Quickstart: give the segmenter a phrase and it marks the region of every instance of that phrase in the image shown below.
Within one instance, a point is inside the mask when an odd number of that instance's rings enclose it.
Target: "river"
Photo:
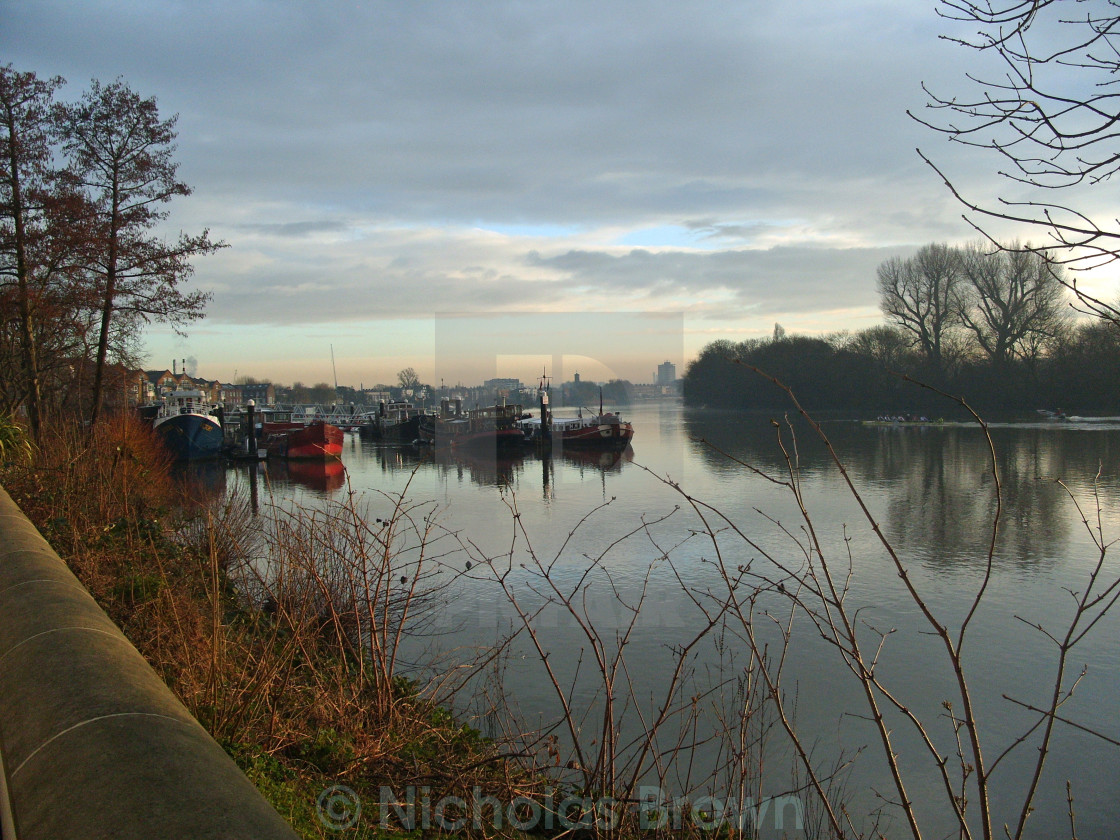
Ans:
[[[765,574],[773,585],[758,600],[759,610],[786,616],[793,581],[773,564],[804,569],[807,525],[788,486],[787,458],[796,461],[799,492],[822,550],[843,584],[850,561],[848,613],[858,613],[860,643],[873,655],[879,633],[886,633],[876,673],[897,698],[925,722],[932,741],[951,753],[954,733],[944,702],[954,701],[955,675],[870,523],[821,441],[802,423],[784,429],[782,418],[688,409],[674,403],[649,403],[622,410],[637,429],[632,449],[618,456],[529,455],[511,460],[426,458],[410,448],[381,447],[347,434],[342,470],[270,464],[258,492],[267,504],[321,505],[325,499],[360,498],[374,516],[389,515],[392,497],[404,493],[424,508],[458,550],[441,549],[440,559],[453,579],[437,645],[482,650],[519,621],[494,579],[505,568],[512,593],[531,611],[541,603],[532,557],[541,560],[558,590],[579,592],[577,612],[600,630],[609,654],[641,597],[641,610],[625,647],[626,669],[614,691],[632,700],[623,734],[642,730],[635,708],[651,713],[674,664],[674,649],[695,635],[725,586],[716,562]],[[1062,632],[1098,558],[1091,529],[1099,522],[1106,542],[1120,536],[1120,424],[1112,421],[994,423],[991,429],[1002,501],[989,582],[966,636],[963,657],[988,765],[1039,717],[1019,704],[1045,705],[1052,689],[1058,651],[1047,635]],[[955,635],[985,577],[997,497],[987,440],[976,426],[874,427],[832,419],[822,424],[869,513],[904,565],[913,587]],[[907,833],[886,800],[895,796],[859,684],[804,617],[796,619],[782,682],[819,768],[846,761],[842,797],[865,830],[879,808],[887,814],[879,827],[890,837]],[[1111,837],[1120,819],[1120,748],[1066,723],[1058,723],[1027,836],[1070,836],[1065,781],[1072,782],[1079,838]],[[1099,621],[1068,658],[1066,689],[1085,671],[1061,717],[1120,739],[1120,611]],[[588,640],[577,621],[554,604],[531,622],[574,706],[601,709]],[[948,832],[944,788],[929,755],[900,713],[887,714],[915,810],[938,837]],[[528,720],[554,721],[559,703],[539,658],[524,634],[512,648],[500,676],[502,690]],[[716,634],[689,653],[690,689],[710,711],[740,702],[728,688],[703,695],[703,686],[738,673],[750,658],[740,637]],[[1013,826],[1037,751],[1030,739],[1001,760],[993,776],[993,811]],[[761,796],[790,790],[790,752],[776,725],[770,731]],[[245,484],[246,470],[230,468],[225,485]],[[755,619],[772,644],[778,642],[771,621]],[[711,745],[694,752],[693,763],[714,759]],[[1102,579],[1119,572],[1110,555]]]

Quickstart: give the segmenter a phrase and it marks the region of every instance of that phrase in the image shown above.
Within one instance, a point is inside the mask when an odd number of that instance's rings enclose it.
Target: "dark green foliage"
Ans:
[[[353,739],[348,735],[331,728],[317,730],[314,735],[306,740],[289,747],[286,752],[290,758],[306,763],[322,773],[329,775],[342,773],[355,759]]]
[[[986,358],[962,358],[939,379],[890,327],[877,327],[829,341],[800,336],[735,343],[721,340],[706,346],[684,375],[684,398],[689,405],[781,412],[789,407],[786,395],[749,368],[755,367],[790,386],[806,408],[815,411],[841,411],[856,417],[914,413],[941,416],[949,409],[943,397],[905,381],[904,375],[963,397],[979,410],[991,414],[1061,408],[1070,414],[1120,414],[1120,329],[1100,320],[1077,327],[1049,355],[1029,360],[1017,359],[998,364]]]

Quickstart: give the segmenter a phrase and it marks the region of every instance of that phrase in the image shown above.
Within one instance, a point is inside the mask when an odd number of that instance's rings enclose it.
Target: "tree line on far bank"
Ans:
[[[944,397],[905,381],[905,376],[966,399],[976,408],[989,414],[1060,408],[1070,413],[1120,414],[1120,329],[1114,321],[1101,318],[1077,320],[1061,268],[1017,243],[995,250],[978,243],[956,248],[941,244],[925,245],[911,259],[891,258],[877,268],[880,305],[887,323],[856,332],[838,332],[821,337],[790,336],[777,324],[772,338],[709,343],[687,369],[683,384],[687,404],[777,411],[789,407],[783,394],[748,368],[754,366],[790,386],[805,406],[818,411],[840,411],[864,417],[915,413],[939,416],[953,409]]]

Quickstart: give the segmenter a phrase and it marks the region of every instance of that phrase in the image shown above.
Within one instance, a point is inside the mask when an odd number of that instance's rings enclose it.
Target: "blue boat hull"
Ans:
[[[185,414],[171,417],[156,426],[155,431],[176,460],[195,460],[218,457],[221,453],[223,442],[223,434],[221,426],[213,419],[196,414]]]

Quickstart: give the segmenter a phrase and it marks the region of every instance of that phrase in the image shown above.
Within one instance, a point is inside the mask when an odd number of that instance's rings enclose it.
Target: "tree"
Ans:
[[[412,367],[407,367],[398,372],[398,385],[402,391],[413,390],[418,389],[421,383],[417,373]]]
[[[895,371],[900,371],[906,366],[910,343],[906,334],[898,328],[886,325],[879,325],[859,331],[845,343],[843,348],[855,354],[872,360],[884,368]]]
[[[6,284],[14,280],[19,327],[19,357],[23,372],[22,390],[25,395],[32,435],[38,439],[42,421],[42,406],[39,358],[36,336],[35,286],[42,273],[36,252],[48,237],[49,214],[46,205],[52,173],[50,140],[52,101],[55,90],[63,84],[62,78],[39,80],[34,73],[19,73],[7,65],[0,68],[0,212],[0,241],[4,258],[0,268]]]
[[[961,282],[960,263],[957,252],[945,244],[931,244],[923,247],[911,258],[904,260],[895,256],[880,264],[877,271],[881,310],[891,321],[911,337],[911,341],[920,350],[933,374],[939,377],[944,371],[946,352],[949,348],[949,333],[959,322],[958,296]]]
[[[936,117],[915,119],[956,142],[994,154],[1001,175],[1015,186],[1031,188],[1043,194],[1091,188],[1107,182],[1120,168],[1120,154],[1116,148],[1120,94],[1115,81],[1120,68],[1120,10],[1115,2],[1091,4],[1073,0],[940,0],[939,14],[948,20],[979,27],[979,32],[966,38],[942,36],[965,47],[996,58],[1002,74],[988,78],[967,76],[974,93],[946,95],[925,88]],[[1071,206],[1047,199],[1009,200],[983,204],[965,195],[920,149],[919,153],[972,215],[968,220],[985,236],[982,219],[1000,219],[1040,227],[1047,235],[1043,245],[1022,246],[1056,262],[1078,269],[1114,262],[1120,255],[1120,228],[1114,215],[1102,221]],[[1058,279],[1077,294],[1084,311],[1113,320],[1120,318],[1120,310],[1078,288],[1076,274]]]
[[[1065,319],[1065,297],[1060,275],[1062,269],[1018,243],[1012,243],[1001,251],[993,251],[980,243],[974,243],[960,250],[961,272],[965,280],[959,297],[961,322],[993,364],[1003,367],[1013,356],[1031,360],[1040,350],[1044,339],[1055,337]]]
[[[336,390],[334,386],[325,382],[320,382],[312,386],[308,391],[308,402],[314,403],[318,405],[324,405],[336,402]]]
[[[181,234],[176,242],[165,242],[154,233],[154,228],[168,217],[164,205],[176,197],[190,195],[191,189],[176,178],[177,164],[173,159],[176,116],[161,121],[155,98],[142,99],[121,80],[103,86],[95,80],[79,101],[63,110],[63,145],[70,158],[70,175],[95,208],[96,241],[86,268],[100,298],[100,320],[94,371],[92,419],[96,420],[101,404],[104,373],[115,314],[136,315],[143,323],[153,318],[176,326],[201,317],[209,295],[202,292],[186,292],[179,287],[194,273],[190,259],[225,246],[211,241],[206,230],[195,236]]]

